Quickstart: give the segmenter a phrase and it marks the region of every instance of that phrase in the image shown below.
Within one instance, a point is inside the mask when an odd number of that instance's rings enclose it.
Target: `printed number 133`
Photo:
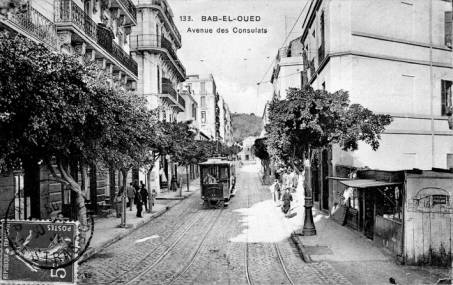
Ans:
[[[180,21],[193,21],[193,20],[191,16],[180,16]]]

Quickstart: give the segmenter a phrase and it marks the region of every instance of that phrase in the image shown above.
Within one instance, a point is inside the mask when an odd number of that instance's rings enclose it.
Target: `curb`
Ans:
[[[112,244],[122,239],[136,230],[154,219],[158,218],[165,213],[175,205],[179,204],[179,202],[175,202],[177,203],[172,203],[168,205],[164,208],[158,211],[151,215],[149,219],[140,221],[139,223],[135,224],[129,229],[107,241],[99,246],[95,248],[91,248],[86,251],[82,256],[78,262],[79,265],[85,262],[96,254]],[[172,200],[181,201],[191,196],[196,190],[183,197],[178,197],[179,199],[167,199]]]
[[[190,191],[191,192],[183,191],[182,193],[182,197],[157,197],[154,199],[159,200],[184,200],[184,199],[189,197],[193,194],[199,190],[199,188],[195,189]]]
[[[293,232],[292,234],[291,232],[291,239],[295,245],[299,253],[299,254],[305,263],[312,263],[313,261],[311,258],[311,257],[307,252],[305,248],[301,242],[298,237],[298,235]]]

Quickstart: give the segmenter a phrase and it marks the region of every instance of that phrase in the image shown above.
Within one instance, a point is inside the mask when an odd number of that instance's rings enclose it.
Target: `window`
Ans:
[[[197,120],[197,114],[196,116],[197,112],[197,109],[195,104],[192,104],[192,118],[193,116],[194,120]]]
[[[452,101],[452,81],[445,80],[441,80],[441,114],[442,116],[446,116],[451,115]]]
[[[206,113],[207,112],[203,111],[201,113],[201,121],[202,123],[206,123]]]
[[[447,169],[449,169],[453,168],[453,154],[447,154]]]
[[[201,96],[201,107],[206,107],[206,96]]]
[[[206,82],[202,81],[204,82],[200,82],[200,93],[202,94],[206,94]]]
[[[452,12],[450,11],[446,12],[445,11],[445,16],[444,20],[445,26],[445,45],[449,47],[452,47]]]
[[[402,217],[402,211],[403,207],[402,203],[403,191],[400,186],[392,186],[394,187],[377,188],[376,210],[376,215],[388,219],[392,220],[401,221]]]

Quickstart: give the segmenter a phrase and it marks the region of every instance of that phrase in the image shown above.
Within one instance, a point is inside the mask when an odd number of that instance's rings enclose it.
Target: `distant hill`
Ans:
[[[242,142],[244,138],[251,136],[259,136],[261,133],[263,127],[262,122],[262,118],[252,113],[251,114],[237,113],[232,113],[232,123],[234,140],[237,142]]]

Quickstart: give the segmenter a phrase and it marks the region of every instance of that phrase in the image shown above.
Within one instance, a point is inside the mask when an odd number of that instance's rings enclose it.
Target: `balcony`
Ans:
[[[132,24],[135,25],[137,24],[137,19],[136,21],[137,15],[137,11],[135,6],[131,0],[115,0],[116,4],[120,7],[122,11],[125,11]],[[112,6],[116,6],[115,3],[111,3],[114,5]]]
[[[178,100],[178,96],[176,90],[173,88],[172,84],[168,83],[162,83],[162,90],[164,94],[168,94],[176,101]]]
[[[141,8],[156,8],[160,11],[162,16],[163,16],[163,21],[165,24],[167,29],[171,31],[173,34],[175,38],[179,49],[181,46],[181,36],[176,26],[173,21],[173,14],[169,11],[172,11],[170,9],[164,1],[158,0],[138,0],[137,3],[136,7]]]
[[[186,71],[184,67],[179,60],[177,56],[175,48],[173,45],[166,37],[154,34],[142,34],[138,35],[130,35],[130,42],[131,50],[154,50],[163,53],[166,57],[166,59],[172,62],[176,70],[176,72],[179,76],[181,81],[185,79],[186,75]]]
[[[113,39],[114,37],[113,32],[106,28],[101,24],[96,24],[73,0],[56,0],[55,5],[55,22],[57,26],[57,30],[64,30],[71,28],[77,31],[82,39],[83,41],[86,38],[92,41],[86,41],[89,46],[97,45],[101,47],[121,64],[136,76],[138,75],[138,68],[137,64],[130,55],[125,52],[119,45],[115,43]]]
[[[185,104],[185,99],[180,95],[178,95],[178,101],[180,105],[184,107],[185,110],[186,102]]]
[[[1,21],[14,30],[18,31],[25,35],[35,39],[36,40],[43,43],[56,51],[58,48],[58,39],[56,29],[56,27],[53,22],[29,5],[27,9],[22,12],[12,13],[8,14],[7,18]]]

